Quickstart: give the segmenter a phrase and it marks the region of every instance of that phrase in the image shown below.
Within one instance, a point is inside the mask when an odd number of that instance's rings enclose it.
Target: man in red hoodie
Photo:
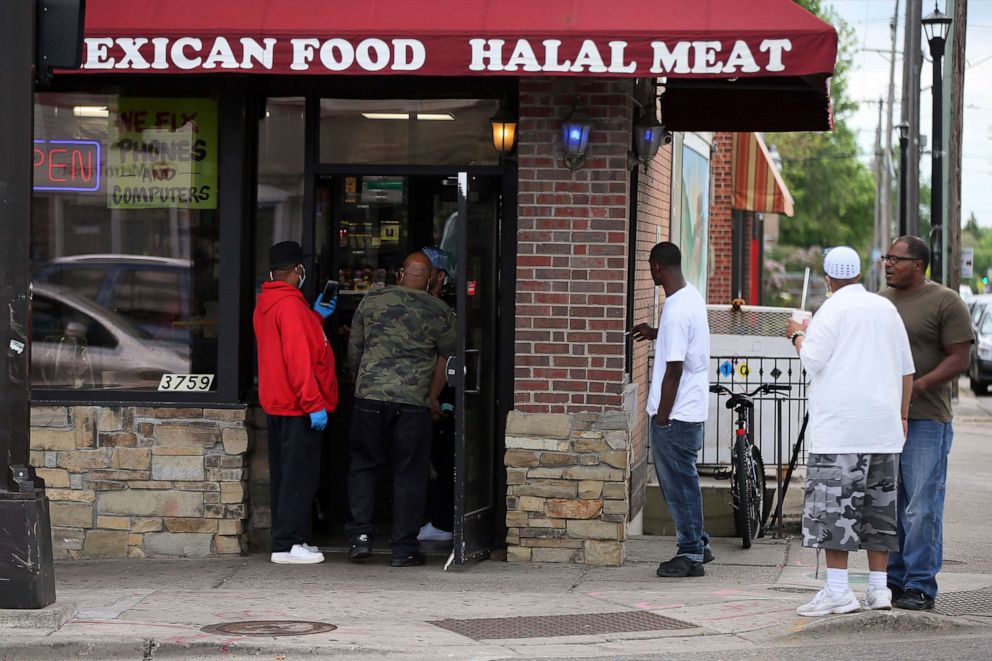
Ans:
[[[306,543],[312,501],[318,486],[322,433],[328,423],[328,414],[336,409],[338,394],[334,356],[322,329],[322,321],[333,312],[337,298],[324,305],[319,297],[312,310],[300,290],[306,278],[303,252],[298,242],[284,241],[270,247],[270,279],[262,285],[253,316],[258,353],[260,403],[268,418],[268,439],[272,522],[271,533],[271,561],[280,564],[312,564],[322,562],[324,558],[317,548]]]

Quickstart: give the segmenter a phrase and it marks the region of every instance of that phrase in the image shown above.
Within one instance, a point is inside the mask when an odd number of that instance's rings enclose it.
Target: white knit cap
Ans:
[[[846,246],[840,246],[829,249],[824,259],[824,271],[828,277],[839,279],[850,279],[860,275],[861,261],[857,253],[853,248]]]

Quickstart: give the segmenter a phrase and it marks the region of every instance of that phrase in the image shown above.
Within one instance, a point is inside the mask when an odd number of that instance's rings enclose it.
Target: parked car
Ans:
[[[970,387],[976,395],[986,394],[989,386],[992,382],[992,308],[987,307],[980,318],[976,330],[976,340],[971,349],[971,361],[969,369]]]
[[[63,286],[128,319],[155,338],[187,345],[190,341],[190,327],[176,323],[189,320],[192,315],[192,264],[190,260],[132,255],[106,254],[92,254],[59,258],[37,267],[32,281]]]
[[[977,330],[979,320],[984,312],[992,301],[992,294],[981,294],[975,296],[969,306],[971,317],[972,327]]]
[[[33,387],[82,389],[97,388],[156,389],[163,374],[185,374],[190,372],[190,349],[171,342],[157,340],[127,319],[66,288],[38,283],[33,285],[31,324],[31,383]]]
[[[975,297],[975,295],[970,286],[966,284],[960,284],[959,287],[959,294],[963,301],[967,304],[971,303]]]

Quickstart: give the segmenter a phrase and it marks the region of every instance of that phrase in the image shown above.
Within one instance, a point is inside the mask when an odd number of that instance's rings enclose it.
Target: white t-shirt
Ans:
[[[656,416],[660,404],[662,383],[668,362],[683,362],[683,369],[670,418],[684,422],[705,422],[708,412],[708,375],[710,356],[710,339],[706,306],[703,297],[690,283],[665,299],[660,319],[655,347],[655,358],[646,410],[649,416]]]
[[[823,304],[810,322],[799,356],[810,378],[808,435],[810,452],[821,454],[848,453],[901,453],[904,441],[901,419],[902,377],[915,372],[909,341],[902,319],[893,304],[885,298],[868,292],[859,283],[842,287]]]

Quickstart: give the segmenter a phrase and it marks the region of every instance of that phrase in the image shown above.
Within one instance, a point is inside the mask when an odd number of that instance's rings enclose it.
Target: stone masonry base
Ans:
[[[56,559],[164,556],[205,556],[242,553],[245,548],[245,521],[247,513],[246,460],[250,437],[245,408],[223,409],[102,406],[33,406],[31,420],[31,462],[45,482],[50,505],[54,555]]]
[[[507,422],[505,462],[507,473],[507,557],[509,561],[560,562],[594,565],[620,566],[624,559],[624,544],[629,513],[629,435],[627,417],[621,412],[565,414],[529,414],[510,412]]]

